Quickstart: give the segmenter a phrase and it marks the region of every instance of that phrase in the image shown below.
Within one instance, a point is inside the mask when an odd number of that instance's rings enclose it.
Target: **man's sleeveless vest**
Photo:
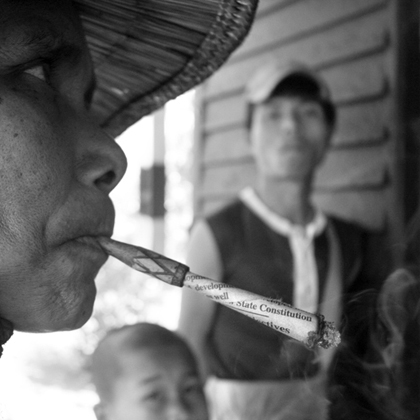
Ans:
[[[207,219],[218,245],[223,266],[223,282],[270,298],[280,299],[292,305],[293,291],[293,263],[288,238],[274,232],[256,215],[238,200]],[[318,364],[314,362],[316,354],[301,344],[222,305],[217,304],[207,341],[208,355],[212,372],[218,378],[248,380],[272,380],[311,377],[318,372]],[[332,218],[329,218],[337,234],[342,250],[343,290],[348,290],[360,271],[362,260],[364,230],[355,225]],[[328,267],[329,245],[326,231],[315,238],[315,256],[317,262],[320,300],[322,299]]]

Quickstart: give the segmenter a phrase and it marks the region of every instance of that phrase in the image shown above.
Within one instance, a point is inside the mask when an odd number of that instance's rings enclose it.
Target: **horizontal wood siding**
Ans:
[[[397,41],[393,29],[395,10],[392,0],[261,0],[255,23],[248,38],[223,67],[205,83],[201,90],[201,122],[198,139],[199,144],[195,185],[196,216],[213,211],[233,199],[241,188],[254,182],[255,174],[254,162],[250,153],[246,127],[246,106],[243,96],[244,87],[248,79],[261,64],[275,58],[286,63],[293,59],[305,62],[318,70],[330,86],[338,115],[337,125],[330,152],[317,175],[315,185],[315,201],[325,210],[374,228],[383,228],[387,223],[390,192],[394,188],[396,125],[394,89],[396,76],[392,68],[395,58]]]
[[[386,9],[381,9],[375,13],[370,13],[332,28],[327,28],[322,32],[315,33],[307,37],[295,40],[290,43],[283,43],[271,45],[270,49],[262,49],[239,59],[233,60],[233,55],[229,62],[211,77],[204,87],[209,98],[237,90],[241,91],[246,82],[259,66],[273,57],[276,57],[286,63],[292,60],[299,59],[316,68],[332,66],[341,62],[349,61],[386,50],[390,43],[388,25],[389,16]],[[250,35],[242,46],[245,46],[253,34],[252,29]],[[345,0],[335,0],[341,3]],[[317,0],[321,2],[326,0]]]

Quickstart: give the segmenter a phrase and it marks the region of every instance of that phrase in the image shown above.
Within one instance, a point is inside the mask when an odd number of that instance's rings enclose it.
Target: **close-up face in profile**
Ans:
[[[327,124],[322,107],[318,102],[297,96],[278,96],[256,106],[253,113],[251,133],[251,140],[252,148],[259,171],[269,177],[288,179],[302,179],[311,175],[316,167],[321,161],[326,151],[331,133],[331,127]]]
[[[91,238],[100,235],[110,236],[113,230],[114,210],[108,194],[118,183],[125,171],[126,161],[121,149],[89,119],[89,108],[95,82],[92,65],[84,38],[80,22],[70,0],[0,0],[0,183],[0,279],[2,290],[0,297],[0,316],[11,321],[17,329],[27,331],[49,331],[71,329],[81,326],[90,316],[96,291],[94,278],[107,257]]]
[[[165,346],[134,351],[125,354],[122,362],[122,372],[115,382],[112,401],[107,402],[103,411],[104,416],[97,416],[102,420],[207,420],[207,408],[201,383],[197,371],[194,366],[190,354],[180,346]]]

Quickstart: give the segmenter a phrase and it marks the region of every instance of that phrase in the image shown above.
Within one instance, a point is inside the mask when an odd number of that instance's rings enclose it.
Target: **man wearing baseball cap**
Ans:
[[[363,252],[368,233],[358,226],[327,215],[314,205],[311,198],[316,171],[328,152],[335,126],[336,114],[328,86],[316,72],[302,63],[292,63],[286,66],[273,62],[260,69],[248,83],[245,92],[248,109],[248,124],[250,144],[256,167],[255,184],[240,191],[239,198],[221,210],[197,222],[192,230],[187,261],[192,271],[234,286],[287,303],[310,312],[320,312],[340,327],[345,303],[341,297],[351,288],[359,289],[375,287],[385,278],[383,270],[372,277],[364,272],[365,256]],[[206,299],[199,299],[186,290],[183,296],[180,323],[180,329],[201,358],[203,368],[209,379],[207,388],[216,418],[265,419],[288,419],[327,418],[326,377],[334,351],[315,352],[288,338],[231,310]]]

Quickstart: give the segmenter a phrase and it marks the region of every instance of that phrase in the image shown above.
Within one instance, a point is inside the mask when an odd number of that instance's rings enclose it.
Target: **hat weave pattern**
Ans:
[[[89,49],[93,59],[97,81],[97,89],[93,102],[93,110],[98,117],[101,126],[113,135],[117,135],[144,116],[163,106],[167,101],[176,97],[197,85],[213,74],[242,42],[249,31],[256,11],[258,0],[74,0],[83,24]]]

